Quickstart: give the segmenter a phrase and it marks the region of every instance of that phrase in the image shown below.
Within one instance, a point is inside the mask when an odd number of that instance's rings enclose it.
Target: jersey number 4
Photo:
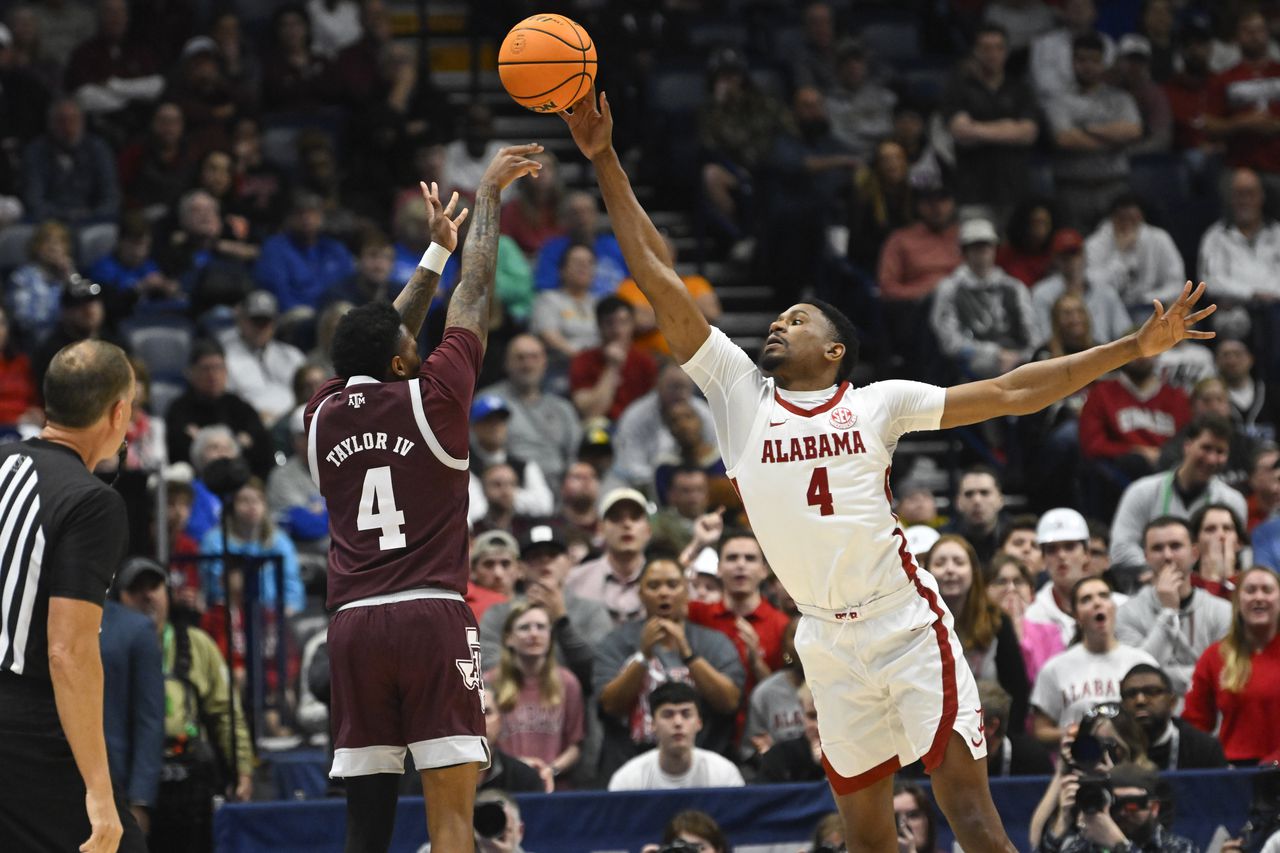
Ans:
[[[365,476],[357,519],[357,526],[360,531],[377,529],[381,531],[378,542],[379,549],[384,551],[406,547],[406,538],[403,532],[406,517],[396,506],[390,466],[384,466],[369,469]]]
[[[827,471],[827,467],[817,467],[813,473],[807,491],[807,502],[809,506],[820,506],[820,515],[827,516],[834,514],[834,502],[830,491]]]

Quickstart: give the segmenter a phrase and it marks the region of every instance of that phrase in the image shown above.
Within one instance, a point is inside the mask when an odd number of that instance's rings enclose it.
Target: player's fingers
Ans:
[[[1185,337],[1198,340],[1209,340],[1216,337],[1216,332],[1208,331],[1188,330]]]
[[[724,505],[720,505],[713,511],[715,515],[723,516],[726,511],[726,507]]]
[[[1194,289],[1189,298],[1188,303],[1189,307],[1195,305],[1203,295],[1207,286],[1202,280]],[[1189,287],[1192,282],[1188,282]]]
[[[1154,311],[1157,317],[1163,317],[1165,313],[1165,309],[1159,299],[1152,299]]]
[[[607,120],[611,120],[611,111],[606,94],[602,91],[600,95],[600,112]]]
[[[463,208],[461,212],[452,220],[455,227],[459,227],[467,220],[469,213],[469,208]]]
[[[530,154],[542,152],[543,146],[538,143],[526,143],[522,144],[504,147],[499,154],[506,156],[526,157]]]
[[[1205,308],[1187,316],[1184,320],[1189,324],[1193,324],[1207,317],[1216,312],[1217,304],[1211,304]]]
[[[448,203],[444,208],[443,211],[446,216],[452,217],[458,201],[459,199],[459,195],[457,191],[454,191]]]

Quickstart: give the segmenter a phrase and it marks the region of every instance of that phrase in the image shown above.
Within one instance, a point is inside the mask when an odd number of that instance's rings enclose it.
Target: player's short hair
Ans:
[[[610,295],[599,300],[595,307],[595,316],[598,326],[618,311],[626,311],[633,319],[636,311],[632,305],[616,295]]]
[[[334,334],[332,349],[332,359],[336,374],[344,379],[360,375],[383,379],[389,371],[391,359],[399,352],[402,323],[400,315],[391,304],[384,302],[372,302],[351,310],[340,319]]]
[[[1009,42],[1009,34],[1007,29],[1003,26],[995,22],[987,21],[982,24],[976,29],[973,39],[973,43],[976,47],[977,42],[985,35],[998,35],[1002,37],[1007,46]]]
[[[1174,690],[1170,676],[1164,670],[1159,667],[1144,663],[1139,663],[1130,668],[1121,680],[1121,686],[1126,681],[1133,677],[1140,675],[1153,675],[1159,678],[1166,690],[1173,694]]]
[[[860,344],[854,324],[842,311],[830,303],[820,299],[805,299],[805,304],[811,305],[819,310],[826,318],[832,328],[832,341],[845,345],[845,353],[837,369],[836,382],[838,383],[848,380],[857,365]]]
[[[671,704],[682,704],[693,703],[697,708],[701,717],[701,707],[700,698],[694,687],[684,682],[667,682],[660,685],[649,694],[649,702],[651,713],[655,716],[661,706]]]
[[[1141,541],[1145,549],[1148,535],[1150,531],[1167,527],[1180,527],[1186,531],[1190,542],[1194,542],[1196,537],[1186,519],[1171,515],[1162,515],[1151,520],[1144,525]]]
[[[43,380],[46,419],[49,423],[75,429],[89,427],[108,414],[116,403],[125,398],[134,379],[133,369],[124,351],[114,344],[92,339],[64,346],[53,358]]]
[[[1100,539],[1105,545],[1109,546],[1111,539],[1111,533],[1109,525],[1094,519],[1087,519],[1087,528],[1091,539]]]
[[[1072,46],[1072,56],[1081,51],[1090,50],[1105,54],[1105,45],[1101,37],[1098,33],[1090,31],[1077,36],[1073,39]]]
[[[1209,432],[1216,438],[1229,442],[1234,433],[1233,425],[1227,418],[1214,414],[1204,414],[1193,419],[1187,428],[1185,440],[1190,441],[1196,440],[1205,432]]]

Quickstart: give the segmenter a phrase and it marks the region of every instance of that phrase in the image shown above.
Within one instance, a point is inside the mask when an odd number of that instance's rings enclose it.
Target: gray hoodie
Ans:
[[[1175,693],[1182,696],[1187,691],[1196,662],[1209,645],[1225,637],[1231,626],[1233,616],[1231,603],[1195,587],[1184,609],[1166,609],[1159,600],[1153,587],[1147,586],[1136,593],[1117,612],[1116,634],[1120,642],[1145,650],[1155,658],[1171,679]]]

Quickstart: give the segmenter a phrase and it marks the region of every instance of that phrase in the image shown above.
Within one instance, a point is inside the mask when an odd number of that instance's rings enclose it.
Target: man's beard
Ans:
[[[785,362],[785,356],[782,352],[766,354],[762,352],[758,359],[758,366],[766,373],[771,374]]]

